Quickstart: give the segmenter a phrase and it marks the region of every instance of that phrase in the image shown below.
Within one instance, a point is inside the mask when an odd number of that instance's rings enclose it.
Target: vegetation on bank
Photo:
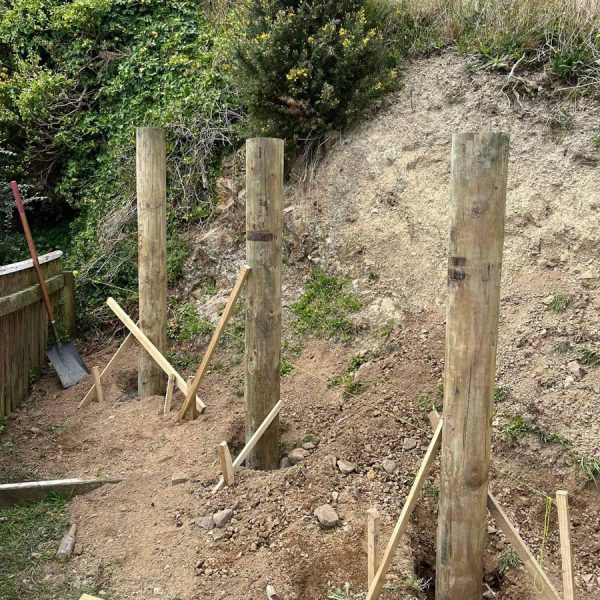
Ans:
[[[22,182],[36,239],[41,252],[59,247],[66,251],[68,264],[79,272],[83,313],[97,320],[95,310],[109,293],[124,303],[135,298],[136,277],[134,126],[148,124],[167,128],[169,183],[169,276],[176,281],[189,250],[185,241],[185,227],[201,225],[212,217],[215,200],[213,184],[220,171],[220,158],[249,135],[285,136],[288,148],[295,153],[318,147],[323,136],[357,122],[385,94],[400,84],[403,59],[451,46],[471,56],[472,67],[504,71],[543,68],[552,89],[578,93],[595,93],[600,83],[600,12],[595,0],[523,0],[495,2],[488,0],[353,0],[313,2],[294,0],[222,0],[205,4],[182,0],[9,0],[0,9],[0,264],[28,256],[18,225],[7,183],[14,178]]]

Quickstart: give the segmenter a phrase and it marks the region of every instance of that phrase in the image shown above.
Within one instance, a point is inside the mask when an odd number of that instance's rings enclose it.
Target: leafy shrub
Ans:
[[[387,48],[377,23],[364,0],[249,0],[241,14],[240,25],[233,30],[233,47],[234,71],[242,103],[247,106],[251,119],[250,128],[254,134],[279,136],[292,140],[314,139],[328,130],[340,130],[357,119],[374,101],[396,85],[397,77],[393,53]]]

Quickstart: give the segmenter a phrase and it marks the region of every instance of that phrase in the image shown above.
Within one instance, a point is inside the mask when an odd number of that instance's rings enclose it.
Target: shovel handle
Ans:
[[[54,327],[54,316],[53,309],[47,291],[44,278],[41,270],[35,245],[32,237],[20,192],[18,186],[17,182],[13,180],[11,186],[20,218],[24,231],[33,264],[41,291],[46,310],[50,321]]]

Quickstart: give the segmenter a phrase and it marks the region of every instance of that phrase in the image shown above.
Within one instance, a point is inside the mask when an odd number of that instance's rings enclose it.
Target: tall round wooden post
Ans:
[[[163,354],[166,350],[167,296],[166,230],[166,158],[164,129],[144,127],[136,130],[137,197],[138,231],[139,322],[139,326],[144,333]],[[165,376],[161,369],[146,352],[141,351],[138,368],[138,396],[161,395],[165,394]]]
[[[448,296],[444,392],[444,417],[442,441],[440,498],[437,543],[436,600],[480,600],[482,596],[483,559],[486,525],[486,501],[490,458],[492,410],[494,389],[502,254],[503,250],[508,154],[508,136],[496,133],[455,134],[452,143],[451,182],[451,218],[448,272]]]
[[[247,262],[251,269],[247,281],[245,401],[246,405],[246,440],[250,438],[280,398],[281,295],[283,170],[284,156],[284,140],[270,138],[247,139],[246,150],[247,206],[246,211],[247,226],[246,243]],[[279,455],[279,419],[277,416],[249,455],[247,461],[248,467],[256,469],[274,469],[278,467]]]

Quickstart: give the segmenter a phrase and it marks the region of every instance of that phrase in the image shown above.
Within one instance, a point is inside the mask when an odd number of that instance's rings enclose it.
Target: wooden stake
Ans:
[[[103,370],[100,376],[101,382],[106,382],[109,376],[117,365],[119,361],[132,345],[135,339],[133,335],[129,333]],[[82,408],[91,402],[94,398],[96,387],[95,382],[77,407]]]
[[[558,514],[558,519],[560,538],[562,565],[562,574],[564,593],[564,600],[575,600],[575,584],[572,559],[570,519],[568,501],[568,491],[559,490],[556,494],[556,499]]]
[[[187,383],[160,352],[143,333],[140,329],[113,298],[109,297],[106,302],[111,309],[153,359],[167,375],[172,374],[175,376],[175,381],[178,388],[185,394],[187,394]],[[204,411],[205,405],[201,400],[197,398],[197,406],[200,406]]]
[[[366,600],[376,600],[379,596],[383,585],[385,581],[385,577],[393,561],[394,555],[398,545],[405,531],[420,492],[425,482],[429,472],[434,462],[441,443],[443,418],[438,424],[425,456],[421,464],[399,518],[393,531],[381,561],[369,589]]]
[[[436,600],[481,600],[486,524],[486,503],[490,457],[492,412],[495,376],[495,370],[508,158],[508,136],[496,133],[454,134],[452,146],[451,191],[451,224],[449,247],[444,416],[436,564]]]
[[[371,587],[374,577],[379,565],[379,554],[378,550],[380,531],[380,515],[376,509],[368,509],[368,535],[367,539],[368,553],[368,586]]]
[[[98,366],[94,366],[92,369],[93,378],[96,392],[96,398],[98,402],[102,403],[104,400],[103,387],[102,389],[101,376],[100,371]]]
[[[234,481],[234,470],[231,456],[227,442],[223,440],[219,445],[218,449],[221,468],[223,475],[224,483],[227,487],[233,485]]]
[[[239,274],[236,282],[210,341],[209,345],[186,396],[184,403],[178,413],[177,420],[182,420],[192,405],[192,400],[196,394],[199,386],[206,372],[211,359],[216,349],[217,345],[228,322],[236,302],[240,294],[247,276],[250,270],[249,266],[243,266]]]
[[[148,127],[136,128],[137,209],[138,213],[138,264],[140,328],[162,354],[166,351],[167,303],[166,223],[166,175],[165,134],[163,129]],[[156,363],[146,352],[141,352],[138,369],[138,395],[141,397],[164,394],[164,375]]]
[[[541,588],[540,595],[546,600],[561,600],[556,589],[510,521],[508,517],[493,495],[488,490],[487,497],[487,507],[491,515],[502,532],[509,541],[519,556],[525,568],[532,577],[534,582],[540,580],[541,582]],[[437,426],[440,420],[439,414],[435,410],[427,415],[433,428]]]
[[[175,381],[175,376],[171,372],[168,377],[167,387],[165,397],[163,410],[163,414],[167,415],[170,412]]]
[[[282,401],[279,401],[273,408],[246,444],[240,453],[232,463],[234,472],[241,466],[263,434],[265,433],[271,424],[278,415],[282,405]],[[214,487],[212,491],[214,493],[218,492],[224,486],[224,479],[222,476],[218,482]]]
[[[62,302],[63,302],[61,311],[64,326],[70,336],[74,337],[76,333],[76,311],[75,288],[75,279],[72,271],[63,271],[62,273],[64,277],[64,286],[61,292]]]
[[[278,403],[280,396],[281,310],[282,222],[284,144],[283,140],[271,138],[253,138],[246,142],[246,176],[247,180],[246,219],[246,247],[247,261],[252,270],[248,279],[248,295],[246,317],[246,366],[245,389],[246,415],[246,439],[250,440],[271,409]],[[248,457],[248,467],[255,469],[277,469],[279,462],[279,420],[275,419]]]

